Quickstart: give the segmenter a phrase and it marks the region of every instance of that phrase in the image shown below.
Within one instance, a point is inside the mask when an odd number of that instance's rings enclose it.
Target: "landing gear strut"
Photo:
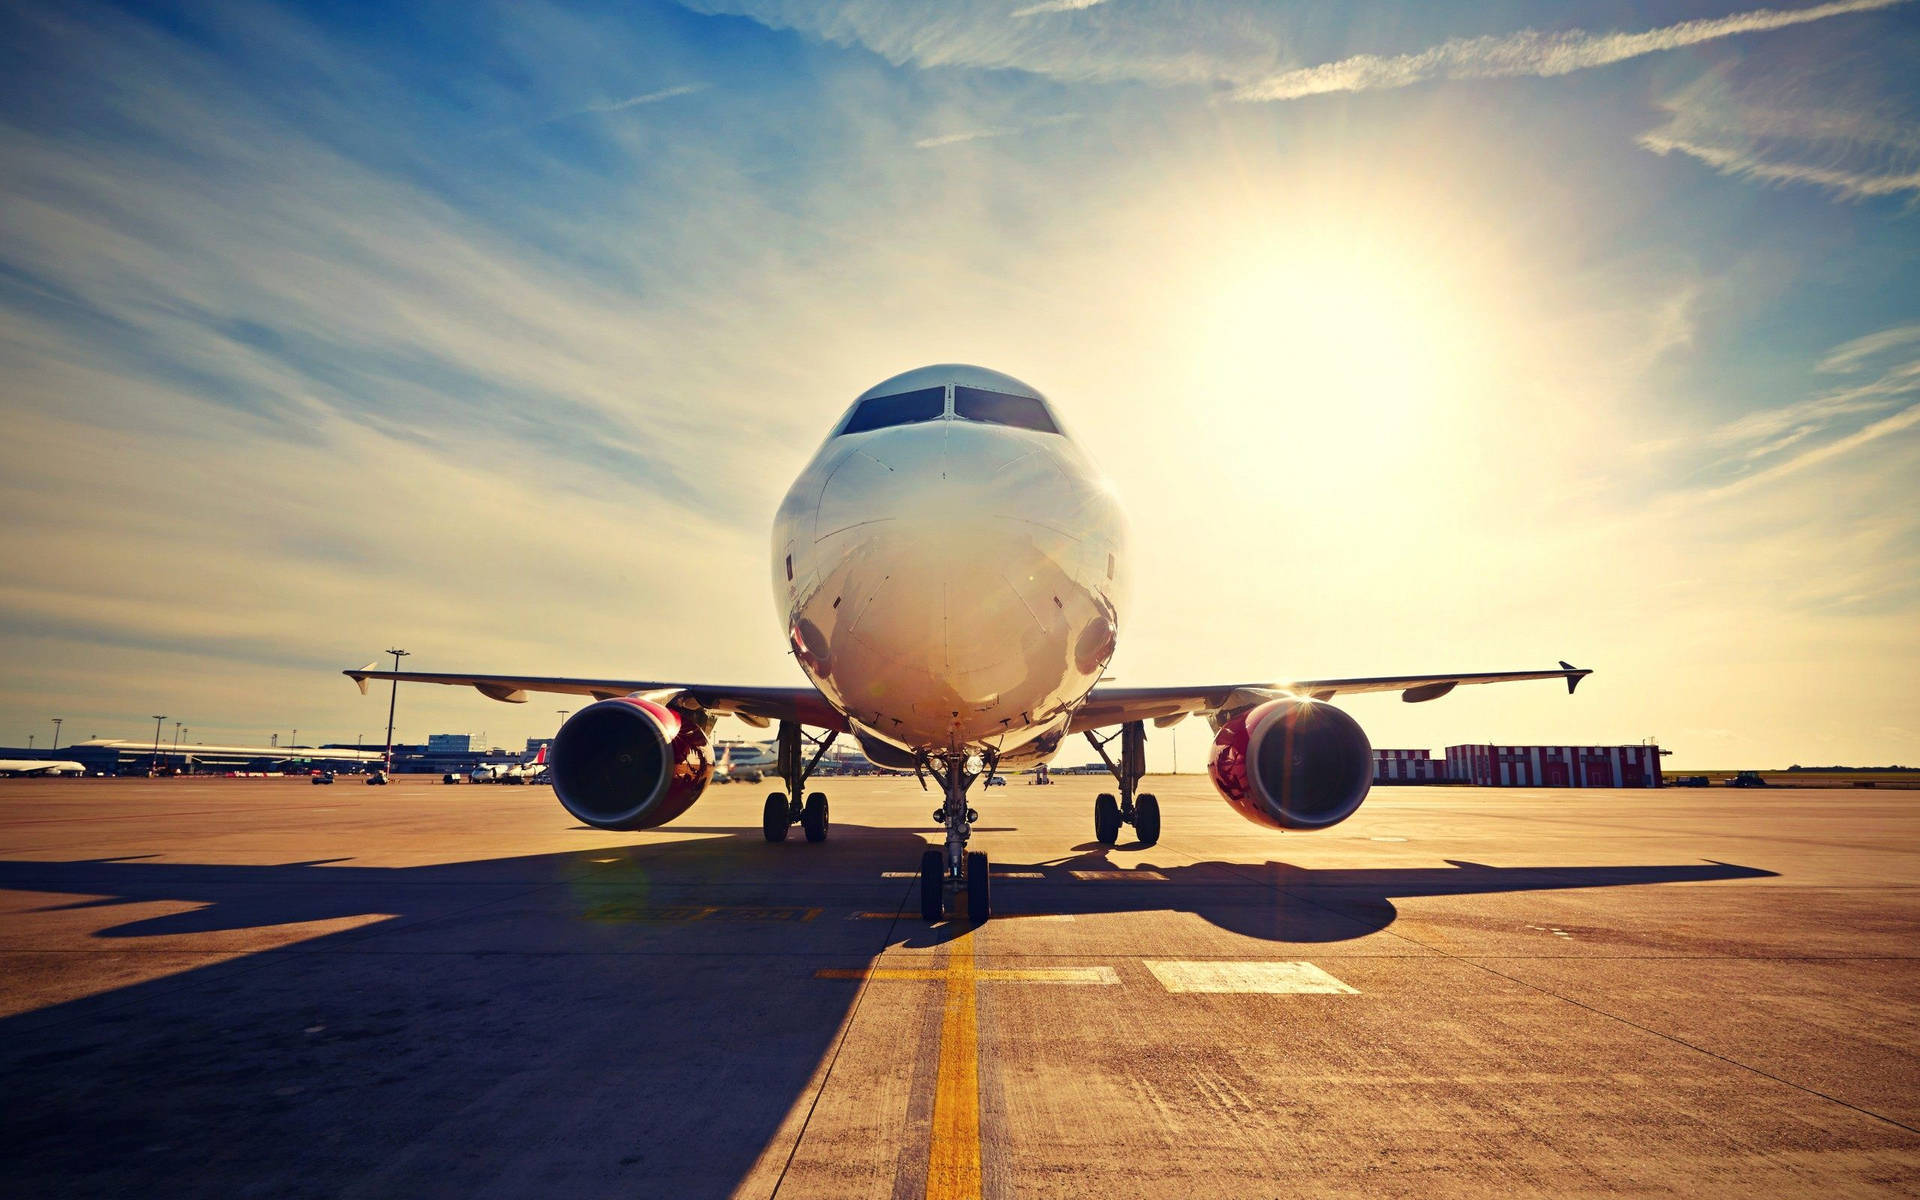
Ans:
[[[829,804],[824,793],[814,792],[801,799],[803,788],[836,735],[830,730],[815,738],[808,737],[798,722],[782,721],[779,726],[777,770],[787,790],[768,793],[763,810],[763,832],[767,842],[785,842],[792,825],[801,824],[808,842],[821,842],[827,839],[829,825]]]
[[[990,918],[990,863],[986,853],[966,850],[977,813],[966,804],[966,790],[981,773],[991,774],[994,762],[987,760],[983,772],[969,772],[967,756],[950,755],[937,762],[929,760],[925,767],[941,785],[944,799],[942,807],[934,812],[933,820],[945,827],[945,847],[925,850],[920,865],[921,915],[930,923],[944,917],[949,892],[965,888],[967,920],[976,926]]]
[[[1144,847],[1156,844],[1160,836],[1161,820],[1157,797],[1150,793],[1135,794],[1135,789],[1146,774],[1144,747],[1145,739],[1144,721],[1133,721],[1122,724],[1118,733],[1101,738],[1091,729],[1085,735],[1121,788],[1118,800],[1110,793],[1102,793],[1096,798],[1094,815],[1096,839],[1103,847],[1116,844],[1122,824],[1133,824],[1139,844]],[[1117,737],[1121,743],[1118,763],[1109,755],[1107,748]]]

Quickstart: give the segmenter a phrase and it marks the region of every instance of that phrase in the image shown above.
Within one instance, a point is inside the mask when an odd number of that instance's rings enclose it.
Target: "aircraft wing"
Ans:
[[[472,687],[490,699],[523,704],[529,692],[581,695],[600,700],[640,693],[673,707],[736,715],[753,724],[790,720],[814,727],[844,732],[848,727],[845,719],[814,687],[718,686],[661,681],[465,674],[375,670],[372,663],[363,668],[343,671],[366,693],[369,682],[390,680]]]
[[[1135,720],[1158,720],[1167,724],[1184,715],[1247,707],[1281,695],[1307,696],[1322,700],[1344,693],[1399,691],[1406,702],[1422,702],[1440,698],[1458,686],[1549,679],[1565,679],[1570,695],[1580,680],[1592,672],[1562,661],[1557,670],[1439,674],[1227,684],[1191,687],[1095,688],[1075,713],[1068,732],[1077,732]]]

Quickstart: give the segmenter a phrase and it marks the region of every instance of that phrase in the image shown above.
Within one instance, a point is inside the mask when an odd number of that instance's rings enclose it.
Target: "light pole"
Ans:
[[[154,737],[152,756],[150,762],[150,772],[157,773],[158,767],[158,749],[160,738],[161,724],[166,719],[164,715],[153,715],[156,722],[156,729]]]
[[[392,772],[393,733],[395,710],[397,703],[397,677],[391,683],[389,718],[387,729],[384,773],[390,777]],[[390,649],[387,653],[394,655],[394,670],[396,677],[399,671],[401,658],[410,653],[402,649]]]
[[[191,732],[189,728],[183,726],[177,729],[176,736],[176,748],[175,746],[176,758],[178,755],[178,739],[180,736]],[[192,775],[191,764],[187,764],[183,761],[182,766],[186,768],[188,774]]]
[[[173,741],[172,756],[176,761],[178,758],[178,749],[183,723],[176,720],[176,727]]]
[[[63,722],[63,718],[51,718],[54,729],[54,733],[52,749],[57,751],[60,732],[60,728]]]

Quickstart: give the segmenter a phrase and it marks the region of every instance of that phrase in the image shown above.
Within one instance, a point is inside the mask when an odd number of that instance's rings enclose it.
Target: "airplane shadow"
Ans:
[[[1445,867],[1387,868],[1305,868],[1282,862],[1248,863],[1212,862],[1165,866],[1145,862],[1125,871],[1109,860],[1109,849],[1096,842],[1075,846],[1073,856],[1026,866],[995,862],[996,871],[1041,875],[995,894],[995,915],[1015,919],[1023,913],[1081,915],[1149,910],[1189,912],[1228,932],[1261,939],[1297,943],[1324,943],[1354,939],[1383,930],[1399,917],[1395,899],[1581,889],[1773,877],[1774,871],[1711,861],[1641,866],[1502,867],[1451,859]],[[1079,872],[1098,872],[1099,886],[1083,886]],[[1123,844],[1121,850],[1146,849]]]
[[[840,1034],[858,985],[814,978],[819,966],[861,967],[889,946],[936,946],[962,927],[860,916],[912,911],[917,882],[884,875],[912,867],[925,840],[912,832],[838,824],[825,846],[766,845],[757,829],[712,829],[691,840],[426,866],[372,867],[339,860],[260,866],[185,864],[138,857],[72,862],[0,861],[0,889],[35,894],[11,925],[84,923],[86,949],[11,953],[10,1002],[87,955],[85,995],[0,1018],[0,1070],[8,1081],[0,1143],[8,1181],[19,1194],[104,1195],[143,1191],[281,1195],[731,1195],[748,1177],[776,1179],[805,1096]],[[1011,921],[1024,912],[1185,911],[1252,938],[1331,943],[1386,927],[1396,898],[1761,877],[1771,872],[1719,863],[1624,867],[1501,868],[1461,862],[1445,868],[1312,871],[1281,863],[1162,866],[1165,882],[1082,882],[1071,871],[1110,869],[1103,852],[1082,852],[1061,861],[996,867],[1043,876],[997,882],[996,903]],[[937,1001],[915,1044],[899,1047],[902,1071],[931,1058],[939,1035]],[[924,1169],[925,1144],[899,1147],[901,1179]]]

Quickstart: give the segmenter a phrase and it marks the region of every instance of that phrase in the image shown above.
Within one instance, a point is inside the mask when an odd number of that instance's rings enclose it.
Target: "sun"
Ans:
[[[1395,240],[1365,234],[1304,230],[1223,255],[1196,310],[1188,377],[1194,406],[1229,421],[1239,432],[1232,454],[1239,468],[1295,481],[1326,482],[1360,458],[1375,464],[1405,460],[1467,395],[1480,339],[1472,327],[1473,299],[1449,284],[1431,256]]]

